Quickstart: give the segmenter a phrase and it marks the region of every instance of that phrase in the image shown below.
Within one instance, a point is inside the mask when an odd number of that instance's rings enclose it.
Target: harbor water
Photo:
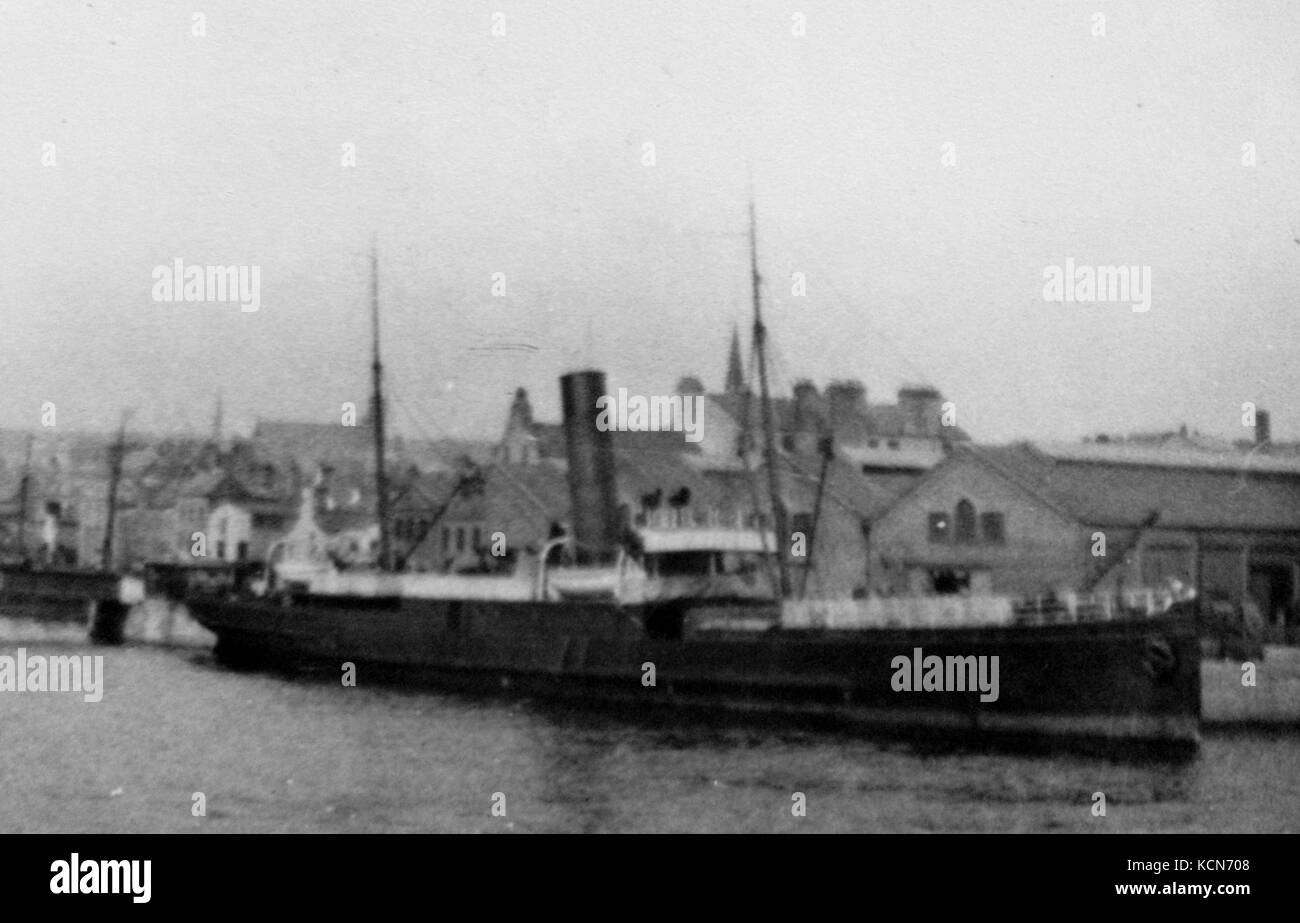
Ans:
[[[94,703],[73,692],[0,692],[0,832],[932,832],[1300,832],[1300,731],[1209,727],[1199,757],[1180,763],[1060,754],[1021,754],[891,742],[797,725],[765,726],[654,711],[643,715],[590,710],[510,698],[483,699],[368,685],[363,673],[352,688],[334,678],[234,672],[215,663],[199,628],[175,624],[169,614],[120,648],[92,648],[71,628],[52,629],[0,619],[0,654],[103,656],[103,697]],[[1097,792],[1105,795],[1105,816],[1096,814]]]

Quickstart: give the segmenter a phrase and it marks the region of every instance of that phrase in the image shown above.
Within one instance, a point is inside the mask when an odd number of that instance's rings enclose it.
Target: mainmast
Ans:
[[[105,531],[101,555],[101,569],[105,571],[111,570],[113,565],[112,555],[118,490],[121,478],[125,453],[126,429],[127,414],[123,413],[116,440],[109,450],[109,480],[107,498],[107,507]]]
[[[774,526],[780,597],[784,599],[790,596],[790,582],[784,548],[788,538],[785,507],[781,497],[773,428],[772,410],[767,375],[765,349],[766,331],[761,314],[760,276],[757,263],[754,207],[752,197],[749,204],[752,296],[754,316],[753,333],[757,356],[760,385],[761,415],[764,437],[764,454]]]
[[[382,391],[382,367],[380,355],[377,253],[372,240],[371,262],[372,276],[371,284],[373,357],[372,362],[372,422],[375,446],[377,499],[376,504],[380,541],[378,565],[380,570],[389,571],[392,565],[389,530],[388,501],[388,485],[386,476],[384,406]]]
[[[18,533],[18,550],[20,559],[26,559],[26,525],[29,501],[31,474],[31,460],[34,436],[29,435],[27,440],[25,457],[20,486]]]

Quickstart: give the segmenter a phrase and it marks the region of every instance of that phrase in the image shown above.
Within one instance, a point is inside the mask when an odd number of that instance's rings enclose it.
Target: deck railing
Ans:
[[[810,600],[787,601],[782,608],[782,623],[784,627],[842,629],[941,627],[1092,622],[1152,617],[1161,614],[1182,597],[1172,591],[1145,588],[1124,591],[1118,594],[1088,593],[1045,594],[1027,598],[987,595],[952,595],[921,597],[870,597],[862,599]]]

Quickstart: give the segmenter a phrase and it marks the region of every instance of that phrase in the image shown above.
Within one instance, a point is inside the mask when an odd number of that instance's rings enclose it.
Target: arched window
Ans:
[[[963,498],[956,504],[954,536],[957,543],[974,543],[976,539],[976,515],[974,505],[968,500]]]

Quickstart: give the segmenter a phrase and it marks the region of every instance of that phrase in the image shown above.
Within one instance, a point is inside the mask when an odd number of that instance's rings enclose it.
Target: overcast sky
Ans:
[[[378,236],[386,358],[399,432],[496,436],[515,386],[528,387],[540,417],[558,419],[557,375],[581,363],[606,368],[613,386],[660,393],[688,372],[719,388],[732,324],[748,324],[747,165],[752,167],[765,300],[783,390],[796,378],[860,377],[875,402],[909,381],[930,381],[957,403],[959,424],[987,441],[1190,427],[1239,439],[1244,400],[1272,409],[1275,437],[1300,438],[1300,4],[1165,2],[636,3],[198,2],[207,35],[197,36],[192,7],[171,2],[5,2],[0,20],[0,426],[36,426],[43,401],[56,402],[59,428],[110,428],[124,406],[144,425],[207,428],[219,388],[229,421],[245,426],[257,417],[338,420],[341,402],[367,398],[369,238]],[[260,266],[261,305],[155,302],[153,268],[173,262]],[[1070,257],[1083,266],[1150,266],[1152,305],[1044,302],[1044,270]],[[507,297],[492,296],[493,273],[505,273]],[[794,272],[805,273],[807,296],[791,295]],[[356,166],[343,166],[344,144],[355,144]]]

